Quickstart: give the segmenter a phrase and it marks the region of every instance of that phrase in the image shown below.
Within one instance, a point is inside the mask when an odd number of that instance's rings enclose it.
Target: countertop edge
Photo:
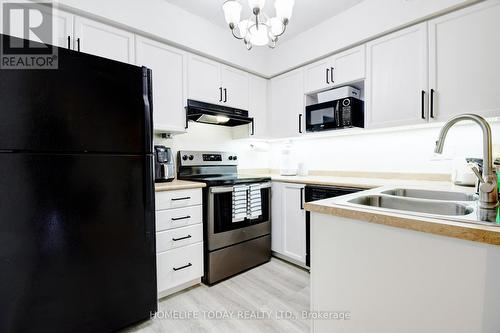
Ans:
[[[500,228],[473,224],[420,217],[411,216],[394,213],[376,211],[338,205],[327,205],[312,203],[305,203],[304,207],[307,211],[341,217],[394,227],[432,234],[494,245],[500,245]]]
[[[192,189],[202,188],[206,187],[206,184],[201,182],[186,181],[182,180],[178,180],[176,179],[171,182],[159,183],[155,183],[155,192],[160,192],[177,190]]]

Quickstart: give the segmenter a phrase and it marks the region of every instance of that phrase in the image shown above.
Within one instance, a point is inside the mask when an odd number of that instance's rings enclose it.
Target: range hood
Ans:
[[[187,103],[186,114],[187,120],[190,120],[202,123],[212,124],[231,127],[253,123],[253,118],[248,118],[248,111],[229,107],[206,103],[192,100],[188,100]]]

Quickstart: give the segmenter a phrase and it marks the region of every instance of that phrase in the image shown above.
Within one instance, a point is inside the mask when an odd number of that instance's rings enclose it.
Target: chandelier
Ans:
[[[243,41],[249,51],[253,45],[260,46],[268,45],[269,47],[274,48],[279,37],[283,35],[291,17],[294,4],[294,0],[274,0],[274,4],[276,12],[276,17],[269,18],[262,10],[265,4],[265,0],[247,0],[253,15],[249,18],[240,21],[241,16],[242,6],[238,0],[226,0],[223,5],[225,19],[232,33],[235,38]]]

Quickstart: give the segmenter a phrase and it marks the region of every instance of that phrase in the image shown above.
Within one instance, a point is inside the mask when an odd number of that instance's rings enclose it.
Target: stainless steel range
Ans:
[[[178,158],[178,179],[204,182],[207,186],[203,191],[204,212],[203,216],[204,228],[204,243],[205,251],[204,262],[205,270],[203,282],[210,285],[236,274],[269,261],[271,256],[271,179],[267,177],[246,177],[238,176],[237,171],[238,158],[236,154],[225,152],[180,151]]]

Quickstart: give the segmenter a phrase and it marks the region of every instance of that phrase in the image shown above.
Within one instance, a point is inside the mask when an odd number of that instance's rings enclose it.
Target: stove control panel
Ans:
[[[216,162],[221,162],[222,160],[222,155],[220,154],[202,154],[203,161]],[[232,158],[232,156],[230,156],[229,159],[230,161]]]
[[[237,163],[238,157],[235,153],[231,152],[200,151],[179,151],[178,156],[178,162],[180,166],[224,166],[226,165],[231,166],[237,166],[238,162]]]

